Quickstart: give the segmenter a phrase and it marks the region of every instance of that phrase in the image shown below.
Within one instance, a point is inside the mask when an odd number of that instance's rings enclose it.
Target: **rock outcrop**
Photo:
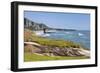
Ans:
[[[39,23],[35,22],[26,18],[24,18],[24,27],[32,30],[45,30],[43,29],[51,30],[64,31],[75,31],[75,29],[64,29],[56,28],[52,28],[46,25],[47,24]]]
[[[31,44],[31,48],[32,48],[32,46],[36,49],[31,49],[31,51],[29,52],[33,53],[42,54],[40,55],[54,56],[83,56],[90,57],[90,52],[89,51],[82,48],[65,48],[55,47],[41,46],[43,45],[32,43],[34,44],[30,43],[32,44],[27,43],[23,43],[26,45],[24,46],[30,46]]]
[[[26,18],[24,18],[24,27],[32,30],[43,30],[45,28],[49,28],[49,27],[42,23],[37,23]]]

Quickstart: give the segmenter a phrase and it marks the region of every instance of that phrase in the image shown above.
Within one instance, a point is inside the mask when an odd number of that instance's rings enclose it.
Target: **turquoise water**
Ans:
[[[46,36],[46,37],[54,39],[59,39],[68,40],[79,43],[80,44],[84,47],[90,49],[90,31],[58,31],[54,32],[45,33],[49,35],[50,36]]]

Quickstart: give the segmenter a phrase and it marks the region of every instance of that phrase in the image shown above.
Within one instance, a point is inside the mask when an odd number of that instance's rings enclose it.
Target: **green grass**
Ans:
[[[67,57],[55,56],[51,57],[53,56],[45,56],[39,55],[32,53],[34,54],[30,53],[24,53],[24,60],[25,62],[38,61],[43,61],[56,60],[73,60],[77,59],[75,60],[80,59],[89,59],[87,57],[83,56],[71,57]]]

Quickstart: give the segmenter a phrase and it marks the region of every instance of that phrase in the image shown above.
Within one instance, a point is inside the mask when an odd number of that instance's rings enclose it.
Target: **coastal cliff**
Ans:
[[[52,27],[54,28],[47,26],[47,25],[43,23],[39,23],[35,22],[32,20],[30,20],[26,18],[24,18],[24,28],[28,28],[27,29],[38,31],[36,30],[42,30],[46,29],[47,30],[51,30],[64,31],[75,31],[75,29],[66,29],[56,28]]]

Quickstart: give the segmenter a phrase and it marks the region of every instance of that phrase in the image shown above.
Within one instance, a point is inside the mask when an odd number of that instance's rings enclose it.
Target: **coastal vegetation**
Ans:
[[[71,47],[76,48],[82,47],[77,43],[75,43],[71,41],[59,40],[55,40],[51,39],[38,36],[34,35],[36,34],[30,30],[25,30],[25,34],[24,38],[25,36],[24,40],[30,42],[35,42],[45,46],[56,47],[69,47],[67,48]]]
[[[57,40],[54,40],[49,38],[38,36],[34,33],[36,32],[28,29],[25,29],[24,32],[24,53],[25,51],[24,56],[24,60],[25,62],[30,61],[40,61],[55,60],[62,60],[66,59],[66,60],[81,59],[85,59],[89,58],[89,54],[88,51],[83,48],[80,44],[70,41],[60,40],[61,39]]]

